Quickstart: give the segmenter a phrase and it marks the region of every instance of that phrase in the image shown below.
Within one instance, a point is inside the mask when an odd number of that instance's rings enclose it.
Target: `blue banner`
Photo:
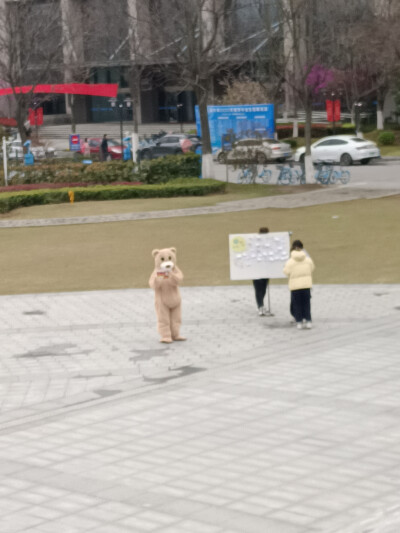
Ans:
[[[275,130],[274,125],[274,104],[256,104],[254,105],[214,106],[207,106],[211,140],[211,145],[213,153],[222,148],[229,150],[234,142],[240,139],[249,138],[273,138]],[[196,105],[195,110],[197,133],[201,138],[201,130],[199,109]]]

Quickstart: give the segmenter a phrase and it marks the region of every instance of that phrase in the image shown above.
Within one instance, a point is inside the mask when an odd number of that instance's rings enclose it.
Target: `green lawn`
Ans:
[[[294,209],[268,209],[234,213],[142,221],[35,228],[0,229],[1,254],[0,259],[0,294],[7,294],[146,287],[153,267],[152,248],[176,246],[178,250],[178,262],[185,275],[185,285],[223,285],[232,283],[229,278],[228,237],[230,233],[256,232],[260,226],[268,226],[271,231],[293,231],[293,238],[301,238],[316,264],[315,283],[400,283],[400,248],[395,244],[399,228],[399,214],[400,196],[379,199],[348,202]]]

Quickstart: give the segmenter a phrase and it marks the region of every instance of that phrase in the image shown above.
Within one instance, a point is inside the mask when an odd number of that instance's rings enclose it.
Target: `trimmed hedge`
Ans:
[[[378,139],[378,144],[381,145],[385,146],[394,145],[395,143],[395,136],[393,132],[389,131],[384,131],[379,134]]]
[[[188,177],[199,177],[201,172],[201,156],[193,153],[188,153],[183,155],[172,155],[148,161],[142,162],[140,173],[141,182],[142,181],[149,184],[154,183],[164,183],[174,179]]]
[[[107,162],[97,162],[87,165],[80,162],[67,161],[59,162],[55,159],[50,162],[42,163],[31,166],[10,166],[9,173],[9,181],[11,185],[43,183],[77,183],[104,184],[119,182],[130,182],[141,181],[148,184],[157,183],[165,183],[173,179],[200,177],[200,155],[190,153],[183,155],[170,156],[148,161],[143,161],[140,168],[140,172],[134,172],[135,166],[133,162],[125,162],[120,160]],[[4,185],[4,173],[0,171],[1,181]]]
[[[42,164],[30,166],[21,166],[10,168],[9,177],[10,184],[16,185],[21,184],[48,183],[65,183],[72,182],[98,184],[105,184],[120,181],[130,182],[131,181],[138,181],[138,175],[134,171],[134,164],[129,162],[125,163],[120,161],[110,161],[112,162],[94,163],[87,165],[75,162]],[[0,175],[4,184],[4,174],[2,171]]]
[[[87,188],[61,189],[56,190],[48,189],[30,191],[3,193],[0,194],[0,213],[6,213],[16,208],[37,205],[41,205],[70,202],[68,191],[73,189],[75,202],[88,201],[100,201],[139,198],[149,198],[185,196],[201,196],[216,193],[224,193],[226,186],[225,182],[221,182],[213,180],[186,179],[182,179],[172,182],[158,185],[122,186],[95,186]]]
[[[290,145],[292,149],[296,149],[298,145],[297,139],[293,138],[285,138],[287,139],[283,139],[282,141],[289,144]]]
[[[311,138],[319,138],[330,135],[333,135],[333,127],[328,124],[313,124],[311,130]],[[277,125],[276,129],[278,134],[279,139],[291,138],[293,133],[293,125]],[[355,134],[355,126],[351,124],[344,124],[335,126],[335,135],[344,134]],[[305,127],[304,129],[304,124],[299,124],[298,129],[299,133],[299,137],[304,137]]]

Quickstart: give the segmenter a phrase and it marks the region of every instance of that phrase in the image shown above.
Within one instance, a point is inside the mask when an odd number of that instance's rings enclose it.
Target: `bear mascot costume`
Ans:
[[[160,342],[167,343],[171,343],[174,341],[182,341],[187,340],[180,335],[181,315],[181,298],[178,286],[183,279],[183,275],[176,263],[176,248],[167,248],[160,250],[157,249],[152,251],[155,262],[155,268],[149,280],[149,286],[155,290],[155,303],[158,325],[158,330],[161,337]]]

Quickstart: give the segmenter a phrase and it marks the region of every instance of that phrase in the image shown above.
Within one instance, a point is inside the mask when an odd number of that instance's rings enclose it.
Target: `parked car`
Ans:
[[[18,159],[23,160],[24,154],[23,144],[21,140],[17,139],[12,141],[7,144],[7,153],[8,159]],[[35,160],[43,159],[47,157],[51,157],[55,155],[55,150],[51,147],[44,148],[43,146],[30,146],[30,152],[32,153]],[[0,150],[2,157],[2,150]]]
[[[380,158],[380,151],[375,143],[358,137],[347,135],[338,135],[325,137],[311,145],[311,154],[313,163],[319,160],[330,160],[338,162],[342,165],[350,165],[354,162],[358,161],[362,164],[368,164],[373,158]],[[295,153],[293,160],[303,162],[305,155],[305,147],[301,147]]]
[[[186,134],[167,134],[155,140],[155,146],[151,150],[151,157],[154,158],[170,155],[186,153],[193,150],[193,143]]]
[[[122,157],[122,153],[121,144],[116,141],[112,139],[107,139],[108,145],[108,160],[121,159]],[[90,150],[90,154],[99,154],[100,150],[100,146],[103,139],[100,137],[96,138],[87,138]],[[83,154],[83,147],[84,139],[81,139],[81,145],[79,153]]]
[[[244,160],[263,164],[269,161],[284,161],[292,156],[292,151],[289,144],[274,139],[266,138],[259,139],[253,138],[246,138],[235,142],[232,146],[232,150],[227,151],[222,150],[216,151],[216,158],[219,163],[224,163],[235,160]]]
[[[155,146],[156,146],[155,142],[151,139],[143,139],[139,141],[139,156],[141,160],[146,159],[152,159],[152,151]]]

